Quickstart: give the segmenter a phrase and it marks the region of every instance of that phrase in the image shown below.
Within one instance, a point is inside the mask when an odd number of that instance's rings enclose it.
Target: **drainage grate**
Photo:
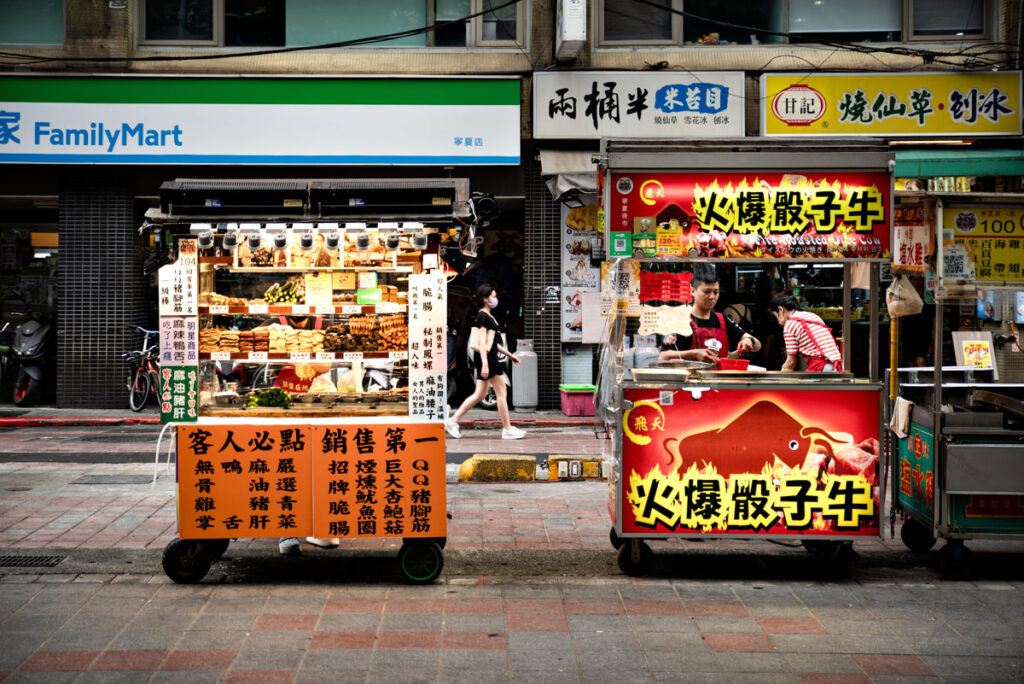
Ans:
[[[48,556],[0,556],[0,567],[54,567],[66,558],[66,556],[60,555],[50,555]]]
[[[153,479],[151,475],[83,475],[69,484],[94,485],[106,484],[115,485],[150,484]]]

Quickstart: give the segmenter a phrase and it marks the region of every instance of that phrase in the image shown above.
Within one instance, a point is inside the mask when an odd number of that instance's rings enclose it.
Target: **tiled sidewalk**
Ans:
[[[837,682],[1019,681],[1024,675],[1024,584],[957,585],[956,593],[929,583],[860,583],[743,582],[601,579],[479,585],[470,580],[426,587],[359,585],[174,586],[157,576],[80,577],[64,584],[58,574],[45,583],[13,575],[0,584],[0,680],[7,682],[319,682],[632,682],[636,681]]]

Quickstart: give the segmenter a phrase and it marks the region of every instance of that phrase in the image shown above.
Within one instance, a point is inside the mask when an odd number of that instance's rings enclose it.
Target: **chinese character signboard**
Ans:
[[[945,135],[969,136],[994,135],[1019,135],[1021,131],[1021,72],[918,73],[766,74],[761,77],[761,129],[764,136],[864,136],[897,137]]]
[[[901,508],[914,514],[928,524],[933,521],[934,511],[934,462],[935,439],[932,431],[916,423],[911,422],[905,438],[898,440],[899,476],[899,488],[898,497]]]
[[[980,206],[954,207],[946,206],[941,209],[941,222],[943,233],[943,279],[975,281],[980,284],[991,282],[1011,282],[1024,284],[1024,209],[1018,207]]]
[[[925,258],[932,254],[933,249],[931,212],[922,204],[904,207],[897,207],[894,212],[894,242],[892,260],[893,267],[905,271],[924,273],[927,267]]]
[[[159,383],[158,392],[161,410],[161,422],[196,422],[198,418],[198,365],[169,365],[161,367],[159,371]]]
[[[158,302],[160,315],[195,316],[197,312],[198,247],[196,239],[180,239],[178,243],[178,256],[175,263],[163,266],[159,270],[159,281]]]
[[[880,396],[877,387],[853,390],[729,390],[704,393],[697,401],[686,391],[676,391],[667,402],[662,391],[627,388],[624,397],[633,403],[623,416],[621,508],[623,533],[682,534],[877,536],[880,532],[879,472]]]
[[[561,342],[582,342],[583,310],[583,293],[598,292],[600,287],[600,269],[591,265],[591,256],[600,256],[600,240],[597,228],[597,208],[595,195],[581,195],[584,206],[571,208],[561,205],[562,227],[561,274],[562,293]]]
[[[198,361],[198,322],[196,316],[160,316],[159,326],[160,356],[160,366],[170,366],[196,365]]]
[[[518,78],[421,79],[413,78],[288,78],[10,77],[0,79],[0,163],[310,165],[403,164],[407,165],[470,164],[518,165],[520,150],[520,83]]]
[[[598,139],[604,137],[657,138],[693,138],[742,137],[744,133],[743,98],[743,72],[605,72],[539,71],[533,73],[534,138]]]
[[[446,332],[447,310],[447,284],[442,271],[436,270],[426,273],[409,275],[409,415],[434,420],[444,420],[446,407],[447,367],[447,345]]]
[[[890,256],[891,177],[887,172],[849,172],[825,173],[751,173],[729,172],[705,173],[611,173],[609,231],[632,230],[638,226],[644,235],[653,236],[654,256],[688,256],[734,258],[884,259]]]
[[[431,424],[315,426],[313,434],[313,471],[314,486],[313,535],[323,537],[446,537],[446,483],[444,431],[440,422]]]
[[[180,538],[221,539],[244,537],[271,537],[310,536],[313,530],[312,507],[311,426],[212,425],[208,426],[190,425],[177,427],[178,481],[178,529]]]

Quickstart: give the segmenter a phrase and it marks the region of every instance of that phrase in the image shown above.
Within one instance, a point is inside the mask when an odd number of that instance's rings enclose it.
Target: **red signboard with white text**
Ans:
[[[664,172],[632,172],[611,174],[608,231],[627,232],[653,240],[657,248],[647,256],[670,257],[862,259],[889,259],[891,240],[891,177],[888,172],[855,171],[802,173],[722,172],[700,173]]]
[[[624,389],[629,408],[622,417],[621,533],[654,536],[721,534],[743,536],[788,535],[835,537],[880,535],[879,459],[880,389],[869,388],[834,390],[770,389],[704,390],[695,397],[689,390]]]

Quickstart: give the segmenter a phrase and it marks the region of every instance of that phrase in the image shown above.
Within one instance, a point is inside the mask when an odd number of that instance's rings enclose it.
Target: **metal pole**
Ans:
[[[849,263],[844,263],[843,268],[843,311],[841,333],[843,342],[842,349],[842,363],[844,372],[853,372],[851,360],[852,334],[851,318],[852,304],[852,282],[853,266]]]
[[[870,267],[870,281],[871,313],[869,329],[870,342],[869,347],[869,379],[876,382],[879,378],[879,323],[884,300],[879,294],[879,276],[880,268],[878,262],[871,262]]]
[[[899,318],[892,318],[890,321],[890,359],[889,363],[890,383],[889,395],[890,407],[898,395],[898,350],[899,328]]]

